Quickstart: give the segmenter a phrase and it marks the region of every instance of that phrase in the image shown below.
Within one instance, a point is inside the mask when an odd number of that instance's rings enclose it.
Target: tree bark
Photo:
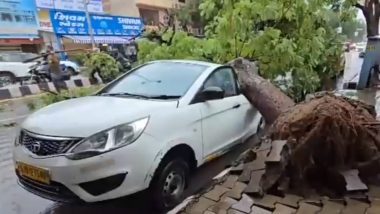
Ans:
[[[237,74],[241,88],[243,93],[247,98],[253,106],[255,106],[262,115],[268,125],[273,123],[281,113],[294,106],[295,102],[267,80],[259,76],[257,72],[257,67],[254,63],[242,58],[238,58],[227,63],[234,68]]]
[[[379,0],[366,0],[363,6],[357,2],[354,6],[358,8],[362,11],[364,16],[366,20],[367,32],[367,37],[371,37],[379,35],[379,26],[380,8],[380,4]]]

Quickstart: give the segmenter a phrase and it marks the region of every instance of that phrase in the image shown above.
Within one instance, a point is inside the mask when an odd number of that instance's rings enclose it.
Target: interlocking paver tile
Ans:
[[[282,203],[282,204],[296,208],[298,208],[298,202],[302,200],[303,198],[303,197],[292,194],[286,194],[285,197],[278,203]]]
[[[344,204],[342,203],[337,202],[333,201],[328,201],[330,200],[326,199],[322,201],[323,205],[323,206],[321,210],[318,214],[337,214],[341,213],[341,212],[344,208]]]
[[[204,197],[200,197],[198,201],[195,203],[186,208],[186,213],[193,214],[203,214],[203,212],[207,210],[210,207],[216,203],[216,202],[211,200]]]
[[[259,151],[270,150],[272,142],[270,141],[272,140],[263,140],[262,142],[261,140],[260,146],[257,148],[255,148],[255,151]]]
[[[239,177],[239,179],[238,180],[242,182],[248,182],[250,181],[251,173],[252,171],[265,169],[265,164],[266,156],[268,153],[268,151],[259,151],[261,152],[257,152],[257,158],[253,161],[245,164],[244,167],[243,171]]]
[[[239,157],[235,160],[238,161],[245,163],[250,162],[256,159],[256,152],[254,150],[250,149],[248,150],[247,150],[241,154],[240,153]]]
[[[253,205],[253,201],[250,197],[245,194],[243,194],[241,200],[237,203],[233,205],[232,206],[233,209],[247,213],[251,212],[251,206]]]
[[[240,163],[239,165],[232,167],[230,171],[232,174],[236,174],[240,173],[243,169],[244,167],[244,163]]]
[[[374,200],[369,199],[371,200],[371,204],[369,208],[366,211],[368,212],[365,214],[379,214],[380,212],[380,199],[372,199]]]
[[[272,212],[270,211],[257,206],[252,206],[251,209],[251,213],[249,214],[271,214]]]
[[[244,183],[240,182],[236,182],[233,188],[225,194],[226,197],[230,197],[235,199],[240,200],[242,193],[246,187],[247,185]]]
[[[229,209],[228,212],[228,214],[246,214],[244,213],[233,209]]]
[[[301,202],[299,205],[299,209],[297,210],[297,214],[314,214],[321,210],[321,207],[310,204],[309,203]]]
[[[271,150],[267,158],[266,157],[266,162],[279,162],[281,159],[281,153],[283,149],[286,144],[287,141],[283,140],[275,140],[277,141],[273,141],[272,144]]]
[[[229,175],[225,181],[223,182],[222,186],[226,187],[227,188],[231,188],[229,189],[233,188],[234,185],[238,179],[238,176],[236,175]]]
[[[222,197],[222,199],[214,205],[207,209],[217,214],[226,214],[228,209],[234,204],[239,202],[237,200],[227,197]]]
[[[274,209],[273,214],[294,214],[296,211],[296,209],[292,208],[291,207],[280,204],[276,204],[275,207],[275,211]]]
[[[356,169],[352,169],[354,170],[349,170],[341,172],[340,172],[343,176],[346,182],[346,190],[349,191],[367,190],[368,189],[367,185],[363,183],[359,176],[359,171]]]
[[[346,200],[346,204],[347,203],[345,207],[342,211],[341,213],[344,214],[364,214],[366,210],[369,206],[369,204],[367,203],[356,200],[351,199],[347,198]]]
[[[244,192],[251,194],[258,195],[262,195],[262,189],[260,185],[260,181],[265,172],[265,170],[258,170],[256,171],[252,171],[251,174],[250,180],[247,187],[245,188]]]
[[[263,198],[254,199],[254,205],[255,205],[266,208],[271,209],[273,210],[275,207],[275,203],[280,202],[281,202],[282,198],[277,196],[267,194],[266,196],[265,194]]]
[[[209,191],[203,195],[205,197],[212,200],[216,201],[220,200],[220,197],[226,192],[230,190],[230,189],[227,188],[220,185],[215,185],[213,189],[210,191]]]

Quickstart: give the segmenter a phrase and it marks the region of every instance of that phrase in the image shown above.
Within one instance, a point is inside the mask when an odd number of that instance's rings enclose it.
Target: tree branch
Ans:
[[[362,5],[358,3],[357,2],[354,6],[362,10],[363,12],[365,9],[366,8]]]

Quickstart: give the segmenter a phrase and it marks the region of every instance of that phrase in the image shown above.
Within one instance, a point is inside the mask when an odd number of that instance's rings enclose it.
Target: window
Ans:
[[[145,25],[153,25],[158,26],[159,24],[159,11],[157,10],[141,9],[140,7],[139,12],[142,18]]]
[[[0,61],[5,62],[22,62],[29,59],[34,58],[39,56],[39,55],[31,53],[4,53],[0,55]]]
[[[154,62],[156,63],[151,63],[138,68],[127,75],[120,80],[114,85],[108,88],[99,93],[126,93],[150,96],[158,96],[162,95],[173,96],[183,96],[203,71],[207,69],[207,66],[187,63],[175,62]]]
[[[213,73],[211,75],[206,81],[204,84],[204,88],[210,87],[214,86],[219,87],[224,90],[225,94],[225,97],[238,95],[237,94],[237,90],[236,83],[233,71],[231,68],[223,68],[219,69]]]
[[[186,3],[186,0],[178,0],[178,2],[182,3]]]
[[[20,54],[16,54],[10,53],[12,54],[6,54],[2,55],[2,57],[3,61],[8,62],[22,62],[23,60],[22,55]]]

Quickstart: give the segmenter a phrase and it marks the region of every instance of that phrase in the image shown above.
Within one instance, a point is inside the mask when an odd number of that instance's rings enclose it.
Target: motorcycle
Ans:
[[[29,68],[30,69],[28,72],[30,75],[29,80],[25,81],[28,82],[29,84],[38,83],[44,83],[52,81],[51,75],[49,69],[49,65],[47,61],[45,60],[41,61],[37,61],[37,63]],[[60,65],[63,78],[63,80],[69,80],[70,78],[70,72],[67,70],[65,65],[62,64]]]
[[[127,58],[121,53],[118,51],[113,51],[109,54],[121,65],[120,68],[120,69],[123,73],[129,71],[131,68],[132,70],[132,65],[131,61]]]

